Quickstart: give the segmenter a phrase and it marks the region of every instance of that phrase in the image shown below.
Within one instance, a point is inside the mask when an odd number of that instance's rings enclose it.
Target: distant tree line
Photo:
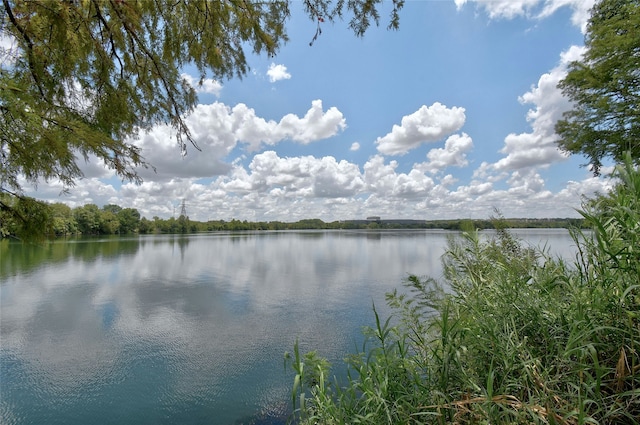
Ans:
[[[126,208],[113,204],[107,204],[101,208],[94,204],[89,204],[74,208],[62,203],[49,204],[52,224],[47,233],[51,236],[84,235],[143,234],[163,233],[168,234],[177,234],[220,231],[277,230],[334,229],[433,229],[460,230],[472,228],[481,229],[490,229],[494,227],[494,221],[487,219],[478,220],[464,219],[438,220],[350,220],[326,222],[320,219],[305,219],[294,222],[270,221],[251,222],[246,220],[211,220],[204,222],[190,220],[188,216],[181,215],[177,218],[173,217],[165,219],[155,216],[151,219],[142,216],[136,208]],[[581,227],[583,219],[569,218],[539,219],[513,219],[504,219],[506,226],[513,228],[560,228]],[[14,221],[0,213],[0,237],[18,237],[19,226]]]

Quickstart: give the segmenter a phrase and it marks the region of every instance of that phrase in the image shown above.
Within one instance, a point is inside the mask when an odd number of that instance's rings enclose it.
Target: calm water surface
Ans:
[[[214,233],[185,236],[143,236],[59,241],[38,247],[5,241],[0,242],[0,424],[217,424],[284,423],[289,410],[289,395],[293,374],[283,366],[283,355],[299,339],[302,352],[313,348],[336,364],[361,343],[360,328],[373,323],[372,302],[385,317],[389,312],[384,303],[384,293],[398,287],[408,274],[441,276],[440,259],[450,233],[445,231],[311,231],[299,232]],[[535,245],[547,243],[555,253],[570,258],[575,249],[565,230],[526,230],[518,234]]]

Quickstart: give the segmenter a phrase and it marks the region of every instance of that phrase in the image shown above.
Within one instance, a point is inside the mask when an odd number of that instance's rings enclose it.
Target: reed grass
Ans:
[[[618,182],[610,194],[585,202],[581,214],[590,225],[591,231],[572,230],[572,236],[579,249],[573,265],[550,255],[545,249],[527,247],[497,222],[498,231],[490,239],[471,229],[450,240],[443,259],[444,281],[409,276],[402,290],[387,294],[387,301],[395,313],[384,321],[373,307],[375,326],[365,330],[366,344],[345,360],[349,371],[346,381],[330,377],[330,365],[314,353],[299,355],[297,344],[289,361],[295,372],[292,400],[295,411],[292,421],[304,424],[634,424],[640,423],[640,172],[629,159],[614,172]]]

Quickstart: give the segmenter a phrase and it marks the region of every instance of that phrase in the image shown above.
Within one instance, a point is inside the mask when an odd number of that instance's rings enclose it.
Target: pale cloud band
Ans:
[[[554,123],[570,105],[557,88],[557,83],[566,73],[567,64],[581,56],[583,48],[573,46],[562,54],[558,65],[540,78],[537,84],[519,98],[520,103],[534,105],[526,115],[532,132],[506,136],[502,152],[505,156],[493,164],[481,163],[469,183],[455,186],[457,179],[445,172],[449,167],[468,167],[473,144],[472,137],[465,133],[453,134],[464,126],[465,108],[449,108],[437,102],[402,118],[400,125],[395,125],[388,134],[375,140],[379,152],[386,155],[398,155],[427,143],[434,143],[446,138],[443,147],[435,147],[426,154],[427,161],[413,166],[408,172],[399,172],[396,160],[387,162],[382,154],[373,156],[361,168],[356,164],[330,156],[318,158],[312,156],[283,158],[274,151],[267,151],[254,156],[247,169],[236,163],[230,172],[205,185],[192,183],[188,192],[192,198],[217,207],[219,212],[233,218],[235,211],[252,211],[253,216],[245,218],[294,220],[321,215],[325,220],[351,218],[372,213],[377,215],[413,217],[426,214],[434,218],[460,215],[461,210],[469,217],[487,217],[494,206],[499,206],[505,215],[525,217],[533,215],[572,216],[581,194],[606,191],[608,182],[585,175],[585,180],[569,182],[569,186],[555,193],[549,190],[538,170],[566,158],[555,147]],[[254,111],[242,104],[230,108],[220,104],[211,107],[225,112],[218,118],[241,124],[229,125],[231,146],[243,141],[249,150],[273,144],[285,138],[305,143],[335,134],[346,127],[346,120],[336,107],[323,112],[322,102],[316,99],[303,118],[288,114],[278,122],[265,120],[256,116]],[[534,201],[538,209],[533,212],[529,206]],[[501,181],[507,186],[503,190],[496,187]]]
[[[570,7],[572,11],[571,23],[580,28],[584,34],[586,28],[586,24],[589,16],[589,12],[595,3],[595,0],[454,0],[457,7],[459,9],[469,2],[473,2],[483,9],[491,19],[511,19],[522,16],[531,17],[538,19],[543,19],[553,14],[559,9],[563,7]]]
[[[346,128],[346,119],[336,107],[324,110],[321,100],[314,100],[303,117],[288,113],[278,121],[266,120],[242,103],[231,107],[219,102],[198,106],[187,121],[203,151],[179,160],[170,127],[158,127],[137,142],[150,162],[157,166],[160,174],[149,174],[141,186],[125,183],[118,192],[112,185],[95,178],[84,179],[68,203],[73,206],[88,202],[113,203],[138,208],[144,216],[169,216],[178,199],[188,199],[192,219],[208,220],[215,211],[215,218],[290,221],[312,217],[333,220],[356,218],[372,214],[390,217],[416,217],[447,218],[460,216],[486,218],[497,205],[506,216],[573,216],[582,195],[607,191],[609,182],[586,175],[583,181],[570,181],[565,188],[555,193],[549,190],[538,170],[564,159],[555,146],[554,122],[570,106],[555,85],[566,73],[566,64],[580,57],[584,48],[572,47],[562,54],[558,65],[539,79],[538,83],[518,99],[521,103],[534,105],[526,115],[532,132],[507,135],[502,151],[504,157],[492,164],[482,163],[476,169],[470,182],[457,185],[457,179],[445,172],[451,167],[469,167],[469,155],[474,147],[470,134],[456,133],[465,123],[465,109],[459,107],[449,108],[439,103],[423,107],[402,119],[386,136],[375,139],[380,153],[395,155],[446,138],[442,147],[433,147],[426,155],[427,161],[415,164],[407,172],[400,172],[396,161],[388,161],[380,154],[372,156],[363,166],[331,156],[282,157],[271,150],[254,155],[246,168],[237,162],[228,163],[225,159],[236,146],[242,145],[250,152],[288,140],[304,144],[334,136]],[[85,170],[92,175],[103,178],[96,163]],[[52,199],[59,193],[59,186],[49,185]],[[356,141],[349,150],[355,150],[360,144]],[[529,207],[535,201],[536,211]],[[211,182],[201,180],[213,177]]]

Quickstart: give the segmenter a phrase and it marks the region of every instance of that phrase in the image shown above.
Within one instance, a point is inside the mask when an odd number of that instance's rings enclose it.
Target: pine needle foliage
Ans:
[[[322,377],[309,385],[295,387],[295,420],[302,424],[626,424],[639,423],[640,406],[640,173],[628,155],[614,173],[617,184],[609,194],[585,203],[581,213],[592,229],[571,232],[579,251],[572,265],[549,254],[545,249],[526,246],[505,228],[488,237],[472,229],[451,240],[443,258],[444,272],[443,281],[412,276],[405,281],[405,291],[388,293],[387,300],[395,314],[382,321],[374,308],[375,326],[365,332],[367,344],[346,360],[349,372],[346,380],[329,379],[329,372],[316,356],[310,359],[298,355],[292,361],[298,382],[303,383],[310,368]]]
[[[0,10],[0,36],[10,48],[0,47],[0,191],[10,197],[23,196],[22,185],[24,180],[31,184],[53,180],[61,182],[66,190],[83,176],[78,161],[101,161],[123,179],[140,183],[139,168],[154,166],[145,161],[144,154],[133,141],[138,134],[160,124],[173,126],[179,154],[186,155],[188,146],[199,149],[184,120],[197,104],[196,89],[182,76],[186,66],[197,69],[200,85],[207,78],[221,80],[244,76],[248,71],[247,52],[274,56],[288,39],[286,23],[290,15],[291,0],[250,1],[239,0],[3,0]],[[349,26],[357,36],[363,36],[370,24],[379,24],[382,0],[304,0],[302,6],[319,30],[321,22],[352,16]],[[388,28],[397,29],[404,0],[393,0]],[[6,202],[0,213],[0,219],[19,220],[22,214]],[[24,234],[35,231],[39,222],[34,221]]]

